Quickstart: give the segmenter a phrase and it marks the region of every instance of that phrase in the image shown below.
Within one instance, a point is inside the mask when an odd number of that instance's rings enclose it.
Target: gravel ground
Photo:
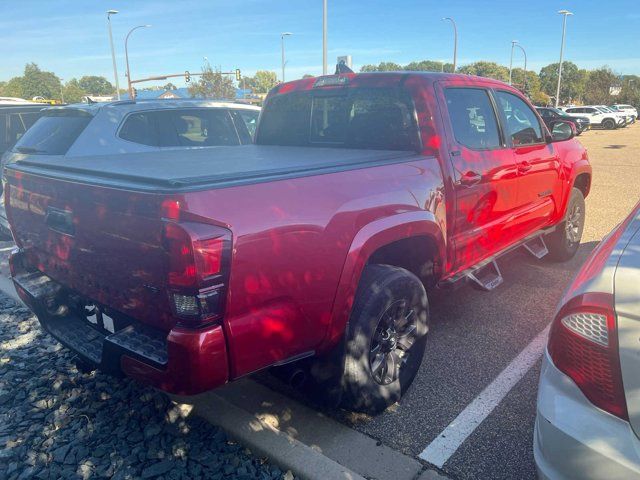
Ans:
[[[0,293],[0,479],[45,479],[102,478],[125,479],[129,478],[196,479],[293,479],[293,475],[251,455],[248,450],[228,439],[222,431],[197,418],[190,417],[169,401],[165,395],[129,380],[110,377],[99,373],[83,374],[76,370],[70,353],[41,330],[37,321],[29,310]]]

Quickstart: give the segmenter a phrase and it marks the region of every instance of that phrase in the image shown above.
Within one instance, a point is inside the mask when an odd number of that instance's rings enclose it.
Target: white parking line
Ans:
[[[441,468],[473,432],[488,416],[508,393],[524,376],[540,357],[544,350],[549,330],[549,326],[539,333],[523,351],[449,424],[442,433],[426,447],[418,457],[436,466]]]

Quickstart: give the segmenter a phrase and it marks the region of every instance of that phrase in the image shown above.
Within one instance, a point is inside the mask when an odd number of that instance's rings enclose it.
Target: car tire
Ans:
[[[612,130],[616,128],[616,124],[614,120],[610,119],[605,119],[602,123],[603,128],[608,130]]]
[[[411,384],[421,365],[425,350],[428,328],[428,298],[422,282],[412,273],[404,269],[387,265],[367,265],[362,275],[347,329],[342,385],[343,389],[342,406],[349,410],[373,414],[379,413],[399,400]]]
[[[579,189],[574,187],[568,202],[564,218],[556,227],[554,231],[546,236],[545,240],[549,251],[548,258],[553,261],[560,262],[567,261],[574,257],[579,247],[584,227],[585,215],[585,200],[583,194]]]

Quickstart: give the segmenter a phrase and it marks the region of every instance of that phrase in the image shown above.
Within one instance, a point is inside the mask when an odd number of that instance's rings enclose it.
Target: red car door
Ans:
[[[453,227],[449,234],[454,246],[451,274],[473,265],[499,251],[513,238],[508,220],[516,209],[517,195],[517,170],[511,150],[507,147],[500,130],[494,103],[488,90],[480,86],[461,86],[456,82],[440,82],[438,86],[440,103],[446,107],[443,117],[450,162],[452,167],[456,206],[454,210]]]
[[[512,220],[515,235],[523,237],[549,225],[555,212],[562,193],[562,184],[560,180],[560,159],[552,143],[547,143],[545,128],[539,118],[525,100],[515,93],[504,90],[494,90],[493,92],[503,124],[507,142],[512,148],[514,160],[517,167],[518,177],[517,213]]]

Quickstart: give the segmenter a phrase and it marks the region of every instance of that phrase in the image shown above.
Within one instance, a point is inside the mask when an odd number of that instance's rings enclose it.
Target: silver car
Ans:
[[[38,119],[2,158],[2,166],[19,159],[26,160],[31,156],[76,157],[157,151],[170,149],[205,148],[223,145],[240,145],[252,143],[260,111],[259,107],[243,104],[202,100],[164,100],[125,101],[89,104],[79,104],[47,108]],[[0,235],[10,235],[3,203],[0,199]]]
[[[640,202],[629,217],[601,242],[588,259],[563,297],[551,327],[540,378],[534,439],[534,455],[540,479],[640,479]]]

